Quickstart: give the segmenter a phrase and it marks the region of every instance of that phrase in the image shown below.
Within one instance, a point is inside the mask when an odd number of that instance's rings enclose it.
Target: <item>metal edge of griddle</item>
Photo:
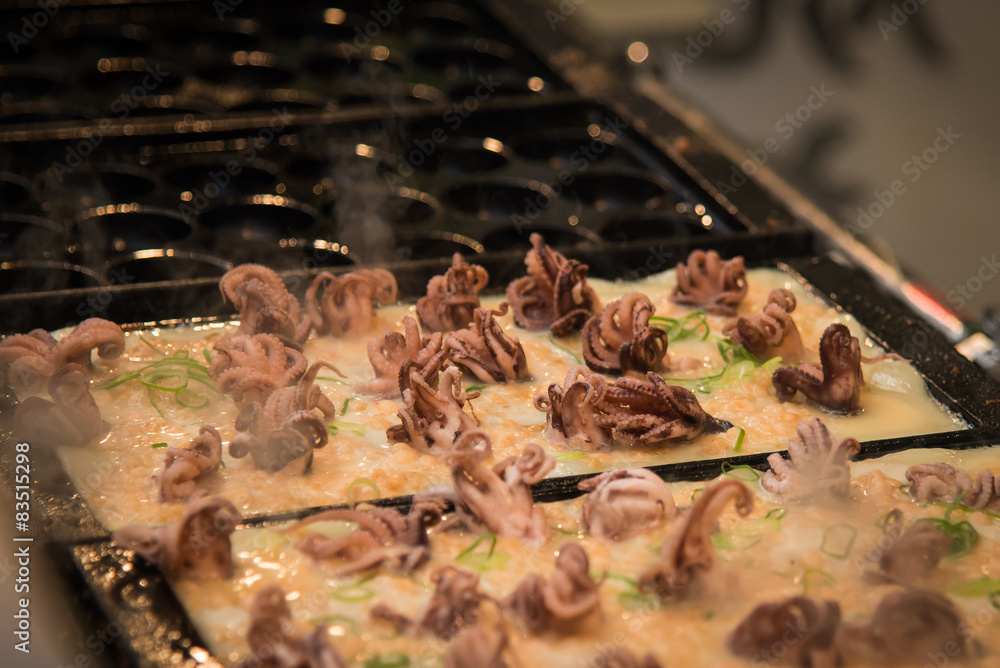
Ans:
[[[118,641],[131,664],[140,668],[193,668],[197,665],[218,668],[222,665],[211,653],[164,574],[144,559],[107,541],[80,544],[67,548],[80,575],[94,598],[94,604],[108,621],[120,625]]]
[[[926,323],[925,319],[893,291],[886,289],[868,273],[836,261],[833,254],[809,259],[789,259],[786,264],[808,283],[858,320],[880,345],[909,359],[934,392],[944,395],[952,407],[969,412],[977,432],[986,437],[1000,436],[1000,387],[982,367],[960,354],[940,330]]]
[[[232,308],[224,303],[218,288],[218,278],[204,278],[34,293],[0,294],[0,309],[6,316],[0,324],[0,334],[22,332],[37,328],[52,330],[74,325],[87,317],[100,317],[120,323],[153,322],[182,318],[232,315]],[[811,232],[803,228],[765,235],[738,232],[716,237],[681,237],[605,244],[599,247],[555,247],[587,264],[593,277],[620,278],[622,267],[631,266],[653,273],[671,268],[693,249],[714,249],[727,258],[741,254],[749,261],[808,256],[812,249]],[[394,272],[403,298],[422,296],[431,277],[444,272],[450,265],[450,257],[364,266],[384,268]],[[502,291],[511,280],[523,273],[524,250],[490,251],[467,258],[489,270],[492,290]],[[301,295],[309,282],[324,269],[279,271],[292,292]],[[346,273],[358,267],[340,267],[326,270],[334,274]]]

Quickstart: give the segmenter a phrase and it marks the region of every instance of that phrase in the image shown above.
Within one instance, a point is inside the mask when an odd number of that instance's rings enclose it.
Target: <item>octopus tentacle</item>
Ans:
[[[860,444],[855,438],[846,438],[835,444],[826,427],[817,417],[799,424],[797,428],[798,438],[789,441],[788,450],[791,461],[785,461],[778,452],[771,454],[768,459],[771,469],[764,474],[761,483],[765,490],[789,500],[801,500],[827,493],[843,498],[850,492],[850,469],[849,458],[860,452]]]
[[[371,330],[374,303],[387,304],[396,300],[397,286],[394,275],[383,269],[350,271],[338,277],[328,272],[319,273],[306,291],[306,310],[312,326],[318,334],[336,337],[355,337]]]
[[[664,600],[674,599],[682,595],[696,575],[711,570],[716,559],[709,536],[724,507],[730,502],[735,502],[737,511],[742,516],[748,515],[754,506],[754,494],[742,483],[735,480],[725,480],[709,487],[700,495],[673,532],[664,541],[661,547],[661,562],[642,574],[639,581],[639,590],[643,592],[655,592]]]
[[[771,291],[762,315],[741,316],[735,320],[728,322],[723,328],[723,334],[736,343],[741,345],[758,358],[765,361],[777,357],[789,363],[797,362],[802,358],[803,348],[798,328],[790,314],[796,307],[795,295],[789,290],[782,288]]]
[[[443,335],[438,331],[428,337],[421,339],[415,319],[407,315],[403,320],[404,333],[387,332],[381,337],[374,337],[368,341],[367,353],[376,375],[375,379],[358,385],[357,390],[361,393],[375,396],[381,399],[395,398],[401,395],[399,380],[401,368],[405,362],[410,361],[422,366],[426,365],[442,348]]]
[[[79,447],[87,444],[106,432],[99,408],[89,389],[90,382],[83,367],[77,364],[64,364],[56,369],[49,380],[48,390],[53,402],[36,396],[25,398],[17,407],[14,414],[14,432],[31,443],[45,447],[66,446]]]
[[[507,309],[505,304],[499,312],[492,312],[486,309],[478,308],[474,312],[472,324],[467,328],[453,332],[446,341],[450,359],[456,364],[477,377],[481,381],[489,383],[503,383],[522,380],[529,376],[527,361],[523,348],[517,339],[506,335],[493,316],[505,314]]]
[[[468,264],[459,253],[454,253],[450,267],[443,276],[434,276],[427,285],[427,295],[419,299],[416,307],[417,315],[422,326],[432,332],[447,332],[462,329],[472,323],[474,311],[480,306],[478,294],[488,284],[489,276],[482,266]]]
[[[716,251],[707,251],[695,250],[689,254],[686,264],[678,263],[676,270],[677,284],[669,299],[675,303],[703,308],[707,313],[718,315],[735,315],[738,306],[746,294],[748,288],[743,258],[739,256],[724,262]]]
[[[803,364],[798,367],[781,367],[772,374],[772,382],[780,402],[790,401],[798,392],[802,392],[807,398],[831,410],[846,413],[853,413],[861,410],[860,395],[863,378],[861,367],[860,343],[845,325],[834,322],[824,331],[819,345],[821,365]]]
[[[525,260],[528,276],[517,279],[508,286],[506,297],[512,307],[515,324],[526,329],[549,329],[555,336],[564,336],[583,325],[587,318],[599,309],[600,305],[596,294],[586,281],[588,267],[575,260],[569,260],[546,245],[541,235],[534,233],[529,237],[533,247],[527,254]]]

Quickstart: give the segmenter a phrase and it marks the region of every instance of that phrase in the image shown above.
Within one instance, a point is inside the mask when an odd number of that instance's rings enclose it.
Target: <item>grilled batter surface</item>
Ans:
[[[799,420],[821,416],[835,438],[853,437],[868,440],[966,429],[966,423],[931,397],[920,375],[908,362],[888,359],[864,367],[863,412],[853,415],[834,415],[801,398],[779,404],[769,375],[778,363],[725,365],[718,348],[727,317],[704,315],[710,331],[703,341],[704,331],[669,343],[670,366],[661,375],[692,390],[707,413],[736,425],[727,432],[651,447],[625,447],[609,452],[575,450],[549,437],[543,413],[532,406],[533,397],[553,383],[562,383],[568,370],[582,362],[580,334],[554,340],[548,331],[526,331],[514,325],[509,314],[498,318],[507,333],[522,341],[531,376],[527,381],[486,386],[467,374],[463,386],[482,392],[472,403],[476,416],[493,441],[493,462],[519,453],[527,442],[536,442],[559,460],[550,476],[595,472],[615,468],[682,462],[785,449]],[[179,519],[182,503],[161,503],[152,475],[161,467],[166,446],[186,446],[204,424],[217,427],[225,444],[232,440],[237,409],[232,400],[192,381],[191,388],[209,397],[205,407],[186,407],[172,395],[144,386],[140,380],[121,382],[129,374],[176,354],[204,364],[213,344],[236,327],[235,323],[156,328],[127,334],[126,355],[112,362],[97,360],[92,391],[111,432],[102,441],[83,448],[61,448],[59,453],[69,474],[103,523],[110,529],[133,523],[161,523]],[[378,400],[355,393],[355,385],[371,380],[374,374],[365,349],[369,338],[390,329],[401,331],[401,318],[414,313],[413,303],[377,309],[378,324],[369,335],[351,339],[310,338],[303,348],[308,361],[328,360],[344,374],[345,379],[323,369],[317,383],[338,409],[328,446],[316,451],[311,473],[304,476],[258,472],[248,458],[236,460],[224,452],[224,468],[198,484],[232,501],[247,516],[411,493],[449,480],[445,464],[404,444],[389,442],[384,430],[397,423],[401,400]],[[793,291],[799,303],[793,315],[800,330],[808,361],[816,361],[819,337],[831,322],[844,322],[860,340],[865,357],[881,353],[854,318],[828,305],[790,275],[776,269],[753,269],[748,272],[749,291],[738,313],[760,313],[772,288],[784,287]],[[696,323],[695,309],[672,304],[668,298],[676,280],[671,270],[637,282],[589,280],[604,304],[635,290],[648,294],[659,316]],[[497,307],[502,297],[484,297],[483,305]]]

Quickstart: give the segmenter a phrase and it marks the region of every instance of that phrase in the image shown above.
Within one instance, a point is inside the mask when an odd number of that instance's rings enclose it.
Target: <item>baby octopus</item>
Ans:
[[[422,500],[414,503],[406,516],[392,508],[374,508],[367,510],[335,509],[312,515],[285,530],[291,531],[316,522],[336,520],[354,522],[359,526],[356,531],[333,539],[321,534],[313,534],[299,541],[297,548],[316,559],[345,559],[349,563],[339,570],[339,575],[353,574],[384,564],[408,576],[429,559],[431,551],[426,529],[438,521],[444,510],[444,503],[436,500]]]
[[[758,358],[765,361],[777,357],[789,363],[799,362],[804,352],[799,331],[791,315],[797,304],[794,293],[784,288],[771,291],[766,304],[761,315],[741,316],[725,325],[722,333],[736,343],[741,345]]]
[[[231,577],[232,573],[232,561],[230,536],[242,519],[240,513],[232,503],[220,497],[204,497],[189,502],[181,519],[176,523],[156,527],[140,525],[127,526],[113,532],[112,540],[124,549],[133,550],[171,576],[184,579],[203,580]]]
[[[428,283],[426,296],[420,298],[417,303],[416,312],[422,326],[432,332],[449,332],[467,327],[473,320],[473,314],[480,304],[478,294],[488,283],[489,277],[487,271],[481,266],[468,264],[459,253],[454,253],[452,260],[452,265],[443,276],[434,276]]]
[[[480,308],[475,309],[473,323],[467,328],[453,332],[446,341],[450,359],[456,364],[486,383],[503,383],[523,380],[529,377],[527,361],[523,348],[517,339],[506,335],[493,316],[506,314],[507,306],[503,305],[498,313]]]
[[[302,313],[298,300],[287,289],[278,274],[269,268],[258,264],[243,264],[229,271],[220,280],[220,290],[223,296],[235,305],[241,322],[237,334],[250,336],[265,333],[275,334],[284,341],[301,344],[308,338],[312,325],[308,315]]]
[[[674,303],[701,308],[708,313],[716,315],[735,315],[738,306],[746,294],[748,287],[743,258],[738,256],[730,260],[723,261],[716,251],[693,250],[689,255],[686,264],[678,263],[676,270],[677,284],[670,298]]]
[[[31,443],[46,447],[65,446],[84,446],[106,432],[100,411],[89,389],[90,383],[84,368],[78,364],[64,364],[56,369],[49,380],[48,390],[53,402],[37,396],[27,397],[16,407],[14,415],[14,433]]]
[[[649,319],[656,312],[649,298],[639,292],[628,294],[606,306],[600,314],[592,316],[585,322],[582,333],[584,360],[589,368],[602,373],[617,374],[634,370],[642,372],[653,371],[667,364],[667,332],[662,328],[649,325]]]
[[[230,441],[229,454],[238,459],[250,454],[256,468],[273,473],[280,471],[296,474],[303,474],[310,470],[314,450],[326,446],[328,435],[323,418],[316,414],[316,408],[327,418],[334,416],[337,410],[314,383],[316,375],[321,368],[327,368],[342,376],[337,369],[327,362],[319,361],[310,367],[296,385],[279,389],[272,393],[264,404],[253,402],[246,405],[237,416],[236,429],[240,432]]]
[[[816,417],[806,422],[800,422],[797,427],[798,438],[789,441],[788,450],[791,461],[786,461],[777,453],[770,454],[768,459],[771,469],[764,474],[761,484],[768,491],[790,501],[802,500],[828,493],[841,499],[848,495],[850,487],[850,467],[849,458],[860,452],[860,444],[855,438],[846,438],[835,444],[832,439],[826,426]]]
[[[683,515],[675,529],[661,544],[661,561],[641,575],[638,589],[643,592],[654,592],[663,600],[676,599],[683,595],[696,575],[710,571],[715,563],[715,556],[710,537],[716,523],[724,508],[730,501],[734,501],[738,513],[744,517],[752,511],[754,503],[754,495],[744,484],[736,480],[724,480],[707,488],[700,494],[692,507]]]
[[[403,320],[404,333],[392,331],[386,332],[383,336],[370,339],[367,345],[367,355],[376,375],[375,379],[357,385],[358,393],[374,396],[380,399],[389,399],[401,396],[400,379],[401,368],[407,361],[414,362],[423,368],[441,351],[443,336],[440,332],[436,332],[425,338],[420,337],[416,320],[407,315]]]
[[[860,344],[844,324],[834,323],[825,330],[820,340],[819,349],[821,364],[806,363],[796,367],[781,367],[772,374],[772,381],[779,401],[786,402],[794,398],[797,392],[801,392],[812,401],[834,411],[845,413],[853,413],[861,410],[860,393],[863,383]]]
[[[0,341],[0,383],[4,380],[17,392],[34,392],[51,378],[56,369],[66,364],[77,364],[80,371],[87,372],[92,369],[91,352],[95,348],[102,359],[115,359],[125,351],[124,335],[120,326],[112,322],[98,318],[90,318],[79,323],[75,329],[58,341],[45,330],[37,329],[28,333],[9,336]]]
[[[575,260],[568,259],[545,244],[541,234],[534,233],[529,237],[533,247],[527,254],[525,259],[528,275],[515,280],[507,287],[506,298],[512,307],[515,323],[522,328],[535,330],[549,328],[554,336],[564,336],[581,327],[588,318],[600,308],[598,297],[586,280],[588,267]]]
[[[396,301],[397,285],[394,275],[383,269],[351,271],[338,277],[328,272],[322,272],[313,280],[304,297],[309,321],[318,334],[337,338],[354,337],[367,333],[372,327],[373,307],[375,303],[388,304]]]
[[[718,433],[733,427],[727,422],[718,420],[704,411],[691,391],[681,387],[668,385],[658,374],[649,372],[645,379],[621,378],[609,383],[602,377],[590,373],[585,367],[578,366],[571,369],[563,386],[551,384],[545,394],[535,395],[534,406],[548,413],[547,423],[550,431],[557,437],[570,443],[577,442],[609,450],[617,442],[644,445],[651,445],[671,440],[690,440],[704,433]]]
[[[275,334],[258,334],[252,335],[230,334],[219,340],[215,345],[208,371],[221,393],[229,395],[240,406],[253,402],[263,402],[276,390],[296,383],[306,370],[307,362],[303,353],[294,347],[288,346]]]

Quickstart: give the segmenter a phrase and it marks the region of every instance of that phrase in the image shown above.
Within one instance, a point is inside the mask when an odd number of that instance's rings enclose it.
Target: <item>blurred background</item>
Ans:
[[[574,0],[588,27],[626,53],[630,44],[641,42],[631,53],[648,56],[637,66],[649,69],[676,94],[713,119],[729,135],[751,153],[746,156],[768,166],[811,199],[885,259],[938,290],[942,302],[981,322],[987,309],[1000,306],[1000,270],[994,258],[1000,249],[1000,230],[993,200],[1000,144],[995,112],[1000,99],[1000,72],[995,31],[1000,22],[1000,4],[980,1],[936,2],[916,0]]]

